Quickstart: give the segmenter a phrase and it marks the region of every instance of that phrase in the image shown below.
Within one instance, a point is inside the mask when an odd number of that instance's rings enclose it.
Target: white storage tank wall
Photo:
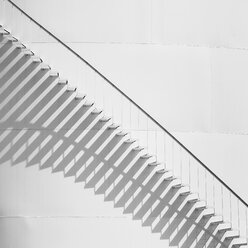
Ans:
[[[193,0],[183,1],[156,0],[115,1],[111,0],[105,1],[94,0],[90,2],[75,0],[51,1],[45,0],[41,3],[29,0],[16,0],[15,2],[43,25],[64,41],[95,66],[156,118],[172,131],[236,133],[248,133],[248,127],[246,87],[248,77],[246,67],[248,60],[248,32],[245,27],[247,17],[245,11],[247,5],[246,1],[197,1]],[[18,32],[24,25],[14,25],[13,31]],[[41,44],[48,50],[53,48],[45,44]],[[77,85],[82,82],[72,82]],[[138,94],[142,90],[143,95]]]
[[[248,18],[245,11],[248,3],[244,1],[168,1],[156,0],[102,1],[98,0],[90,1],[75,0],[49,1],[15,0],[16,3],[46,27],[60,37],[108,77],[177,136],[211,168],[248,201],[246,177],[247,171],[247,135],[248,120],[247,109],[247,90],[248,34],[245,26]],[[50,175],[48,170],[40,172],[36,167],[26,168],[22,165],[13,166],[7,163],[0,167],[0,202],[1,210],[0,228],[2,247],[17,247],[60,247],[81,247],[86,243],[90,248],[99,245],[111,247],[153,247],[166,247],[167,243],[159,240],[158,236],[150,233],[150,229],[141,227],[140,223],[132,221],[130,216],[123,216],[120,209],[114,209],[112,203],[104,203],[103,197],[97,196],[90,190],[84,190],[82,184],[74,184],[72,179],[64,179],[61,174]],[[14,234],[18,232],[22,234],[17,238]],[[16,31],[20,28],[16,24]]]

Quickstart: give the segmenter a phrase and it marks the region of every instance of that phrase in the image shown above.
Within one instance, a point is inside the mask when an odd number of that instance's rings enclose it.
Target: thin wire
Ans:
[[[160,127],[172,138],[180,145],[197,161],[209,172],[215,176],[217,180],[224,184],[226,188],[230,190],[242,203],[248,207],[248,204],[239,196],[223,181],[216,175],[204,164],[193,154],[184,146],[171,134],[161,125],[137,104],[125,94],[109,80],[103,75],[95,68],[78,54],[76,52],[63,42],[50,32],[40,24],[32,18],[14,3],[13,4],[11,0],[8,0],[8,2],[12,3],[13,6],[20,11],[27,17],[35,24],[39,26],[47,33],[58,42],[62,44],[62,45],[76,56],[82,61],[86,64],[108,83],[122,94],[137,107],[146,115],[156,124]]]
[[[157,154],[157,130],[155,134],[156,136],[156,156]],[[147,126],[147,147],[148,145],[148,125]],[[113,111],[114,106],[112,104],[112,117],[113,119],[113,115],[114,109]],[[131,110],[130,112],[130,130],[131,128]],[[174,160],[174,152],[172,153],[173,157],[173,162]],[[222,197],[222,208],[223,206],[223,195]],[[238,208],[238,215],[239,213],[239,206]],[[131,108],[131,103],[130,105],[130,110]],[[190,163],[190,158],[189,160],[189,165]],[[181,168],[182,166],[182,164],[180,164]],[[189,179],[190,177],[190,172],[189,174]],[[207,184],[207,179],[206,181],[206,186]],[[239,200],[238,202],[238,207],[239,205]],[[12,15],[14,14],[11,11]],[[147,118],[147,122],[148,124],[148,119]],[[181,169],[181,174],[182,172],[182,168]],[[13,6],[12,4],[12,8],[13,10]],[[230,204],[231,206],[231,202],[230,200]],[[198,179],[199,181],[199,176]],[[222,189],[223,191],[223,186]],[[172,143],[174,144],[174,142]],[[174,147],[174,145],[172,146]],[[12,17],[13,19],[13,16]],[[30,21],[31,23],[31,20]],[[96,82],[95,83],[96,85]],[[174,162],[173,163],[174,165]],[[240,223],[240,220],[239,221]]]
[[[20,11],[35,24],[39,26],[49,35],[53,38],[77,57],[86,64],[93,70],[109,84],[122,94],[122,95],[130,101],[146,115],[156,124],[160,127],[173,139],[180,145],[197,161],[204,167],[207,171],[215,176],[217,180],[224,184],[226,188],[230,190],[242,203],[248,207],[248,204],[239,196],[223,181],[216,175],[212,171],[183,145],[170,133],[160,124],[145,111],[137,104],[109,80],[103,75],[95,68],[78,54],[71,48],[59,39],[40,24],[32,18],[14,3],[10,0],[7,1],[11,3],[12,3],[13,6]]]

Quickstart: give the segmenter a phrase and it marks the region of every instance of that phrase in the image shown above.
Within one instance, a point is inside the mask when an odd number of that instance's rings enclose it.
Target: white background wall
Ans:
[[[247,74],[246,66],[248,59],[248,54],[246,50],[248,34],[245,28],[246,13],[242,10],[246,8],[246,1],[235,2],[231,1],[154,1],[149,0],[141,1],[80,1],[76,0],[70,1],[65,0],[61,2],[53,1],[44,0],[41,5],[38,1],[22,0],[14,1],[51,31],[55,33],[96,66],[125,91],[147,109],[151,108],[157,118],[166,123],[170,130],[181,131],[196,131],[230,133],[247,133],[248,129],[246,86]],[[16,25],[16,32],[21,34],[20,29],[23,25]],[[142,99],[137,93],[142,89],[144,95]],[[151,103],[146,100],[148,96],[153,98]],[[156,110],[162,105],[164,111]]]
[[[248,104],[247,67],[248,57],[247,2],[243,0],[236,1],[232,0],[207,1],[185,0],[132,0],[124,1],[108,0],[104,1],[96,0],[91,1],[69,0],[59,1],[15,0],[15,2],[46,27],[60,37],[95,66],[170,130],[211,168],[243,197],[248,201],[247,189],[248,185],[246,181],[248,157],[247,147],[248,119],[247,109]],[[17,32],[21,28],[12,18]],[[49,50],[50,44],[42,44]]]

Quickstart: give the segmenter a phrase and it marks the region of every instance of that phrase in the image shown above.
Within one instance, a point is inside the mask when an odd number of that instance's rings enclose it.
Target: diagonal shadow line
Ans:
[[[207,245],[206,244],[211,237],[211,233],[212,235],[216,230],[218,226],[218,223],[214,223],[210,225],[209,226],[204,233],[198,242],[195,247],[198,248],[203,248]]]
[[[176,216],[170,224],[161,235],[161,239],[169,239],[170,241],[170,238],[174,232],[178,229],[178,227],[182,221],[186,219],[186,220],[182,228],[182,229],[186,230],[185,232],[179,229],[179,233],[178,242],[183,239],[183,237],[187,236],[187,238],[184,242],[192,242],[192,237],[189,236],[187,232],[187,228],[191,225],[188,223],[192,222],[194,226],[200,226],[201,228],[195,228],[195,232],[199,230],[199,234],[202,230],[204,234],[198,241],[195,245],[195,247],[199,248],[200,247],[205,247],[205,246],[207,242],[210,238],[212,239],[208,247],[209,247],[213,248],[219,244],[223,243],[221,240],[227,230],[221,231],[217,231],[222,235],[214,235],[214,231],[215,231],[219,224],[220,223],[210,223],[206,229],[204,223],[200,223],[201,220],[203,222],[205,217],[202,217],[199,222],[198,220],[196,223],[196,219],[200,216],[203,211],[203,209],[194,209],[194,203],[190,201],[183,205],[183,206],[178,212]],[[193,211],[189,217],[187,217],[189,212],[193,209]],[[207,221],[209,220],[208,218]],[[192,231],[191,234],[193,233]]]
[[[1,96],[1,109],[5,106],[3,105],[2,105],[4,101],[6,102],[10,101],[13,96],[16,96],[12,93],[15,92],[15,94],[27,94],[28,92],[22,89],[25,85],[29,85],[30,86],[30,90],[34,87],[32,86],[37,86],[39,77],[39,74],[43,74],[49,70],[42,70],[40,67],[41,64],[37,62],[32,62],[31,59],[26,59],[30,62],[24,70],[22,67],[23,71],[17,76],[16,75],[16,69],[15,71],[9,73],[12,75],[11,80],[7,79],[8,80],[1,79],[1,91],[2,89],[0,96]]]
[[[178,195],[179,189],[177,188],[173,188],[173,186],[167,182],[168,188],[169,188],[165,195],[161,198],[161,196],[157,199],[152,199],[160,202],[152,209],[151,207],[150,209],[148,217],[143,221],[143,226],[152,226],[152,232],[155,232],[162,233],[162,228],[170,221],[172,217],[179,210],[177,210],[187,197],[186,195]],[[167,208],[166,212],[162,215],[164,208]],[[173,202],[173,199],[176,195],[176,198]]]
[[[197,238],[199,234],[200,234],[202,230],[204,230],[205,225],[206,225],[212,216],[203,216],[199,221],[192,231],[189,236],[182,245],[182,248],[189,248]],[[201,228],[198,227],[200,226]]]
[[[230,239],[221,240],[224,234],[221,236],[217,236],[213,233],[212,228],[216,229],[217,227],[221,222],[217,223],[210,223],[210,224],[207,229],[206,226],[207,222],[208,223],[212,216],[211,214],[207,215],[200,215],[203,213],[204,209],[200,208],[201,209],[193,209],[193,211],[190,216],[185,218],[186,220],[185,222],[179,231],[174,237],[173,239],[169,241],[170,245],[174,246],[174,245],[179,243],[185,236],[187,236],[186,240],[185,240],[181,247],[191,247],[192,244],[196,241],[195,247],[197,247],[197,245],[201,246],[203,242],[203,240],[202,239],[198,240],[198,235],[202,232],[204,233],[203,238],[205,234],[205,236],[208,240],[211,236],[211,244],[216,244],[216,245],[220,244],[222,248],[227,248],[230,243],[231,243]],[[190,230],[191,226],[194,227],[188,236],[187,230]],[[179,214],[185,214],[180,211]],[[175,230],[176,229],[175,225],[173,225]],[[210,244],[208,247],[212,247]],[[227,231],[225,229],[224,233]],[[173,221],[177,221],[176,219]],[[180,216],[179,217],[182,219]]]
[[[179,194],[174,202],[170,204],[170,200],[172,199],[173,195],[177,194],[179,190],[178,188],[173,189],[173,187],[172,187],[167,194],[169,195],[168,198],[169,198],[167,202],[169,203],[165,203],[168,207],[168,209],[164,215],[161,218],[158,223],[154,226],[153,231],[154,232],[161,232],[164,227],[171,219],[176,212],[177,214],[177,210],[185,200],[188,197],[185,195],[181,195]],[[154,214],[151,215],[154,216]],[[155,216],[156,218],[156,215]]]
[[[19,126],[20,124],[21,123],[16,124]],[[27,139],[27,137],[23,137],[26,139]],[[28,136],[32,136],[33,132],[31,135]],[[30,129],[30,125],[28,128]],[[39,128],[38,127],[38,129],[39,129]],[[20,142],[21,144],[21,141]]]
[[[100,160],[102,164],[103,163],[106,163],[110,165],[114,165],[117,161],[119,157],[123,154],[130,148],[132,144],[130,143],[128,143],[122,142],[115,152],[112,155],[108,160],[105,159],[106,157],[102,159],[99,156],[96,160],[96,162]],[[99,165],[93,161],[92,163],[89,163],[85,169],[76,179],[77,182],[81,182],[84,181],[84,183],[93,171],[95,166]],[[106,171],[110,168],[105,168],[103,165],[95,174],[94,176],[89,183],[91,184],[93,183],[91,182],[97,178],[101,178],[105,175]],[[97,182],[97,179],[93,184],[94,186]]]
[[[6,84],[5,87],[6,88],[17,78],[28,65],[33,62],[32,57],[25,55],[22,54],[20,49],[19,48],[20,52],[18,58],[19,56],[19,60],[15,63],[6,63],[9,62],[4,60],[2,61],[4,62],[0,63],[0,67],[2,72],[0,77],[2,83]],[[2,94],[2,86],[1,84],[1,89],[0,93]],[[5,58],[8,59],[8,57]]]
[[[157,182],[159,175],[160,174],[153,174],[157,176],[156,177],[152,179],[154,180],[149,180],[147,184],[143,186],[142,190],[141,191],[140,196],[144,197],[143,196],[144,193],[147,192],[148,188],[151,189],[152,185],[153,187],[156,182]],[[120,168],[116,167],[116,168],[118,168],[116,176],[115,174],[111,174],[114,175],[110,181],[110,179],[111,177],[107,179],[106,183],[107,183],[108,186],[119,176],[122,170]],[[135,205],[132,210],[131,208],[129,211],[133,212],[135,207],[137,206],[137,203],[141,200],[136,200],[137,198],[138,197],[134,198],[136,201],[134,201],[135,203]],[[126,162],[126,166],[130,162],[133,158]],[[54,132],[52,131],[48,133],[50,134]],[[113,170],[115,167],[114,165],[112,168]],[[130,193],[131,196],[134,193]],[[123,169],[125,168],[120,167]],[[140,186],[143,184],[138,185]],[[108,187],[103,188],[105,189]],[[127,201],[122,202],[124,203]],[[127,156],[128,158],[130,157],[128,156]],[[19,122],[18,125],[20,124]],[[94,151],[96,150],[95,148]],[[98,143],[97,141],[96,143]],[[129,152],[128,154],[130,154]],[[98,181],[97,179],[96,181]],[[122,197],[121,199],[123,199]],[[29,127],[30,129],[30,126]],[[37,126],[36,127],[37,129]],[[91,151],[92,153],[92,150]],[[99,161],[99,158],[98,159]],[[92,184],[92,181],[91,182]]]
[[[12,42],[11,41],[5,42],[3,41],[5,40],[3,36],[0,35],[0,43],[2,46],[0,48],[0,63],[2,63],[2,61],[3,61],[5,57],[4,55],[7,51],[13,47],[12,44]]]
[[[37,128],[34,126],[28,124],[29,120],[38,112],[35,111],[41,111],[42,105],[41,103],[37,108],[34,108],[32,112],[29,113],[30,118],[27,118],[22,121],[23,122],[16,122],[12,119],[8,120],[8,118],[5,122],[1,122],[2,130],[4,127],[8,127],[9,124],[10,126],[11,124],[12,128],[17,129],[17,133],[19,128],[20,129],[19,133],[20,131],[21,133],[22,129],[26,129],[30,131],[25,133],[27,134],[25,135],[14,145],[17,146],[26,142],[25,141],[29,139],[37,130],[41,130],[41,128]],[[44,98],[44,104],[48,99],[49,98]],[[21,110],[20,108],[19,111],[17,113],[19,112],[20,114]],[[53,95],[49,96],[52,98]],[[15,149],[14,147],[13,149]]]
[[[5,101],[2,101],[1,106],[1,116],[9,115],[4,118],[9,118],[14,110],[16,105],[19,107],[25,99],[25,95],[27,95],[30,90],[32,90],[33,86],[37,84],[38,84],[39,80],[47,73],[45,70],[39,71],[37,73],[37,69],[39,69],[39,64],[37,63],[31,63],[13,82],[13,83],[9,85],[2,94],[4,95]],[[29,79],[32,73],[34,73],[34,76],[30,78],[32,79],[27,80],[27,74],[29,75]],[[24,82],[27,81],[26,83]]]
[[[172,181],[166,180],[168,181],[161,182],[159,186],[152,192],[148,192],[149,194],[149,198],[142,206],[137,212],[134,216],[134,218],[135,220],[142,219],[145,214],[149,211],[156,202],[158,199],[162,199],[161,196],[168,188],[170,186],[171,182]],[[143,226],[145,225],[145,222],[142,222]],[[168,199],[171,197],[165,197]],[[168,190],[167,193],[168,195]],[[142,198],[141,200],[143,200]],[[155,215],[154,216],[155,218]]]
[[[129,170],[127,173],[125,173],[118,183],[117,183],[111,192],[105,197],[105,201],[114,201],[121,192],[129,183],[134,184],[134,183],[136,179],[141,182],[142,181],[143,181],[154,171],[155,167],[152,166],[146,167],[147,163],[147,160],[145,159],[138,159],[135,163]],[[137,177],[134,176],[138,173],[139,176]],[[145,168],[146,170],[143,169]]]
[[[97,128],[93,130],[88,131],[84,138],[79,143],[78,149],[77,150],[76,148],[74,153],[74,149],[66,156],[65,163],[61,165],[57,167],[56,167],[54,171],[61,171],[65,170],[65,176],[75,176],[77,172],[82,166],[82,164],[85,164],[92,156],[93,158],[98,155],[95,154],[98,145],[99,146],[100,145],[100,141],[109,136],[115,130],[111,130],[105,129],[103,126],[103,129],[99,128],[100,129]],[[80,147],[83,147],[84,152],[83,154],[77,162],[77,163],[72,164],[69,168],[65,165],[72,161],[76,154],[80,151]],[[86,144],[90,141],[91,137],[93,137],[98,134],[97,133],[97,132],[101,132],[102,129],[103,131],[100,136],[91,148],[87,148],[85,144]],[[102,123],[97,123],[96,126],[98,126],[98,124],[102,125],[106,125]]]
[[[150,187],[155,184],[159,176],[160,178],[160,175],[159,174],[154,174],[154,177],[156,175],[156,178],[153,178],[153,180],[149,180],[150,183],[149,188]],[[146,186],[147,189],[149,187],[147,186],[145,185],[144,188]],[[118,173],[120,173],[120,170],[118,170]],[[143,192],[145,192],[144,189]]]
[[[141,189],[137,195],[132,201],[126,208],[124,212],[127,213],[132,213],[138,206],[141,201],[145,198],[148,193],[152,193],[153,195],[152,189],[159,180],[159,179],[164,176],[162,174],[154,173],[153,175],[148,181]],[[167,183],[163,181],[162,181],[160,185],[162,184],[163,186]],[[125,196],[125,194],[124,193],[124,197],[120,199],[119,203],[120,202],[122,202]],[[159,200],[159,197],[158,198]]]
[[[202,209],[194,209],[190,216],[187,218],[185,218],[186,220],[182,227],[181,228],[177,233],[174,238],[170,241],[170,244],[173,246],[178,244],[188,232],[188,230],[190,230],[192,223],[196,223],[197,218],[199,217],[204,210]]]
[[[209,242],[209,247],[212,248],[213,248],[217,247],[219,243],[222,243],[218,240],[221,240],[224,236],[226,232],[226,230],[219,230],[215,236],[216,237],[217,237],[216,239],[212,239],[210,243]]]
[[[56,146],[61,139],[61,135],[65,135],[68,131],[70,129],[61,129],[57,132],[55,132],[54,137],[54,138],[50,140],[46,147],[42,148],[40,152],[40,156],[38,156],[34,158],[31,162],[35,163],[39,161],[41,156],[44,155],[51,150],[51,147],[56,147]],[[49,161],[46,162],[47,166],[45,165],[42,167],[46,168],[48,166],[49,168],[49,164],[53,164],[56,160],[56,156],[57,157],[61,154],[62,154],[72,145],[76,148],[76,141],[70,137],[70,139],[72,143],[67,142],[69,143],[64,142],[55,150],[53,152],[53,157],[51,157]],[[87,117],[82,122],[80,126],[82,128],[78,130],[78,133],[81,133],[84,129],[83,130],[83,126],[84,124],[87,128],[87,123],[90,118],[91,117],[97,118],[94,116]],[[72,125],[75,120],[80,119],[79,116],[78,118],[74,118],[71,122],[69,121],[68,125]],[[84,115],[87,115],[87,111],[88,113],[90,109],[86,108],[84,110]],[[73,132],[77,133],[76,131]],[[57,170],[59,169],[58,167]]]
[[[22,124],[26,121],[28,123],[25,124],[28,128],[29,120],[25,119],[25,114],[30,112],[35,106],[39,104],[39,100],[41,97],[41,92],[42,87],[47,87],[51,90],[54,86],[56,82],[54,78],[55,77],[48,77],[46,69],[41,71],[33,76],[32,81],[36,83],[34,88],[31,84],[30,90],[19,99],[19,95],[22,95],[18,92],[15,98],[18,100],[6,114],[2,120],[7,120],[8,118],[8,121],[18,122],[22,120]],[[42,85],[38,85],[40,80],[44,80],[44,82]],[[37,95],[32,93],[34,92],[38,92],[37,97],[35,96]]]
[[[4,91],[19,77],[22,72],[22,70],[26,68],[31,62],[30,57],[28,56],[24,56],[26,57],[23,57],[15,64],[8,70],[7,70],[5,74],[0,77],[0,83],[1,81],[0,90],[0,94],[3,95]]]
[[[161,239],[169,239],[174,232],[182,222],[193,207],[194,207],[195,203],[191,202],[186,202],[186,204],[177,212],[177,216],[176,217],[170,224],[170,228],[167,227],[164,231],[161,236]]]
[[[42,121],[37,121],[35,124],[35,126],[39,125],[43,125],[44,121],[48,118],[50,117],[48,116],[53,116],[53,114],[51,113],[56,112],[56,110],[59,106],[60,105],[56,103],[51,106],[50,110],[45,114],[47,117],[43,119],[44,118],[39,119]],[[27,150],[28,153],[30,153],[39,146],[40,143],[42,143],[43,139],[41,134],[33,143],[31,147],[30,145]],[[67,95],[67,92],[63,92],[61,96],[60,96],[58,100],[66,100],[65,97],[65,95],[69,96],[73,94],[68,93]],[[44,126],[41,130],[41,132],[44,132],[46,130],[52,130],[52,128],[50,127],[44,128]],[[21,157],[18,159],[22,160],[23,158]],[[51,112],[49,111],[52,110],[54,112]]]
[[[0,78],[6,77],[9,73],[10,74],[11,69],[18,67],[23,65],[23,60],[25,63],[28,59],[29,61],[29,56],[25,56],[22,52],[21,49],[15,48],[3,61],[0,66]]]
[[[116,178],[116,177],[115,176],[115,178]],[[108,179],[108,181],[109,181],[109,180]],[[105,185],[105,187],[106,187],[106,186]]]
[[[85,118],[82,121],[82,115],[74,119],[73,123],[68,120],[69,126],[64,125],[59,131],[55,130],[57,126],[58,122],[62,118],[64,111],[70,109],[70,100],[67,106],[59,112],[45,129],[43,124],[52,119],[58,105],[73,94],[64,90],[64,86],[55,85],[26,115],[21,121],[16,121],[27,105],[27,103],[32,104],[32,100],[35,100],[34,92],[39,92],[39,87],[33,92],[21,103],[21,107],[15,105],[15,101],[10,101],[10,107],[14,108],[13,113],[9,116],[1,124],[4,133],[7,127],[12,128],[7,136],[1,141],[1,145],[10,146],[10,150],[3,156],[4,160],[12,160],[13,164],[25,161],[27,165],[35,161],[39,163],[41,168],[45,168],[52,167],[59,157],[68,152],[68,148],[73,145],[73,147],[69,153],[65,155],[57,167],[57,171],[64,171],[64,176],[75,176],[78,171],[82,168],[83,164],[88,164],[77,178],[77,181],[86,181],[85,187],[94,188],[103,179],[102,183],[94,193],[104,194],[113,186],[106,196],[107,200],[115,200],[117,196],[121,195],[115,203],[115,207],[124,207],[124,213],[134,213],[137,208],[147,195],[151,195],[150,199],[138,210],[138,214],[134,215],[134,219],[142,219],[144,215],[155,201],[159,199],[159,203],[148,217],[154,219],[167,205],[168,209],[161,219],[155,227],[154,231],[160,231],[176,211],[177,207],[182,203],[184,197],[176,199],[173,203],[169,203],[178,190],[170,187],[168,192],[161,199],[159,194],[155,195],[162,189],[166,189],[164,180],[153,193],[152,188],[163,175],[156,173],[155,168],[147,165],[147,160],[140,157],[140,151],[131,149],[132,143],[125,143],[123,137],[117,137],[115,129],[106,127],[108,122],[102,122],[90,111],[92,106],[83,106],[79,109],[84,111]],[[5,82],[9,82],[11,69],[18,65],[15,70],[22,67],[20,65],[27,62],[29,58],[23,57],[19,57],[19,51],[13,50],[2,63],[0,72],[6,76]],[[19,85],[17,99],[21,100],[30,89],[28,86],[34,78],[22,85],[23,79],[20,78],[25,74],[20,74],[19,77],[12,81],[4,90],[9,89],[8,97],[11,93],[11,89],[15,84]],[[178,244],[180,239],[193,224],[199,224],[193,221],[197,215],[194,210],[195,215],[188,218],[185,224],[170,244]],[[116,144],[120,143],[119,148],[107,159],[102,159],[101,156],[108,155]],[[18,160],[13,161],[13,157],[20,149],[24,150]],[[68,130],[75,126],[75,121],[79,122],[78,128],[74,130],[68,135]],[[46,141],[50,136],[53,143],[47,143],[39,149],[42,142]],[[38,147],[38,152],[33,159],[29,161],[29,157]],[[199,223],[203,230],[206,219],[202,218]],[[98,135],[99,135],[90,147],[86,147],[90,140],[94,139]],[[77,161],[65,172],[72,159]],[[76,141],[79,135],[86,131],[86,132],[79,142]],[[62,145],[54,151],[55,146],[62,139]],[[44,135],[38,135],[35,139],[30,141],[37,132],[41,132]],[[101,152],[97,154],[97,151],[103,143],[105,146]],[[134,180],[133,176],[142,167],[143,169]],[[9,110],[7,107],[1,112],[6,116]],[[131,186],[125,192],[125,186],[131,181]],[[76,157],[83,150],[83,156],[77,160]],[[51,152],[49,157],[45,162],[41,161],[46,157],[49,152]],[[190,235],[195,236],[199,232],[199,228]],[[12,60],[17,57],[16,62],[11,68]],[[148,221],[145,223],[151,226],[154,221]],[[125,169],[132,165],[126,174]],[[125,209],[125,204],[130,200],[129,204]],[[121,176],[120,180],[116,185],[115,182]],[[99,170],[95,172],[101,163],[102,164]],[[110,176],[105,177],[110,170]],[[93,175],[87,183],[87,181],[94,171]],[[191,243],[187,242],[185,247]],[[141,190],[135,195],[138,189]],[[89,128],[90,124],[94,127]],[[20,138],[16,141],[19,134]],[[55,76],[52,81],[56,80]],[[27,69],[25,73],[29,73]],[[88,161],[93,158],[91,162]]]
[[[124,136],[116,135],[112,137],[107,146],[106,144],[103,149],[95,156],[93,161],[92,162],[87,164],[87,166],[84,170],[80,175],[76,177],[76,182],[85,181],[90,175],[95,168],[99,168],[99,165],[100,167],[102,163],[106,163],[107,161],[107,159],[106,158],[110,151],[113,151],[116,147],[117,149],[124,144],[120,141],[123,141]],[[96,184],[98,180],[98,178],[96,181],[93,179],[99,177],[99,171],[98,169],[98,172],[95,172],[94,177],[86,183],[85,187],[90,188],[94,187]],[[102,174],[100,177],[101,179],[105,174],[105,172],[103,170],[100,174]],[[108,162],[111,164],[111,163],[109,160]]]
[[[122,160],[119,164],[115,165],[114,166],[115,162],[108,163],[110,164],[110,169],[111,169],[115,172],[113,173],[112,173],[96,191],[96,194],[104,194],[104,193],[112,184],[112,183],[116,181],[119,176],[123,176],[125,168],[134,160],[136,160],[137,156],[139,155],[139,151],[131,150],[132,149],[127,149],[127,153],[125,155],[125,159]],[[104,175],[105,173],[102,171],[101,171],[95,175],[94,176],[86,185],[87,187],[91,187],[95,185]]]

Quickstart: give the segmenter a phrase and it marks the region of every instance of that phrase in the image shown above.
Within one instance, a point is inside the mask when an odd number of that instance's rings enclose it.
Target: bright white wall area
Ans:
[[[206,132],[240,134],[248,133],[248,109],[247,86],[248,76],[246,66],[248,63],[248,52],[234,49],[194,47],[150,45],[117,45],[103,44],[99,45],[91,44],[71,44],[73,48],[82,54],[130,96],[134,99],[158,120],[166,126],[169,130],[176,131]]]
[[[105,1],[95,0],[91,1],[73,0],[54,1],[16,0],[14,1],[46,27],[60,37],[95,66],[169,129],[173,131],[178,138],[244,198],[248,201],[247,187],[248,139],[248,127],[247,69],[248,59],[247,2],[243,0],[238,1],[230,0],[208,1],[184,0],[133,0],[123,1],[109,0]],[[57,214],[56,209],[60,209],[61,214],[68,214],[66,207],[74,210],[76,214],[99,215],[98,210],[88,212],[82,199],[87,199],[100,208],[100,214],[108,215],[117,214],[118,218],[123,215],[118,211],[100,201],[80,188],[56,175],[48,176],[39,176],[34,169],[11,168],[6,165],[0,171],[0,188],[2,196],[6,186],[11,192],[9,200],[0,196],[3,213],[11,206],[17,207],[8,215],[24,214],[23,209],[33,214],[50,215]],[[68,234],[76,245],[80,238],[80,230],[77,234],[69,232],[72,226],[82,225],[82,233],[88,229],[88,235],[94,230],[100,236],[101,229],[96,230],[94,225],[90,230],[87,221],[79,224],[75,220],[58,224],[44,224],[44,218],[35,223],[28,219],[26,229],[20,226],[25,235],[34,229],[33,237],[45,241],[44,236],[54,231],[54,240],[58,240],[56,234],[65,238],[61,241],[67,248],[66,239]],[[116,219],[111,219],[111,225],[106,224],[107,220],[103,221],[113,233],[120,227],[122,231],[115,233],[118,241],[122,238],[117,235],[124,232],[128,237],[120,243],[128,247],[130,237],[134,245],[161,245],[157,236],[152,235],[145,229],[125,217],[122,226],[116,224]],[[58,69],[67,66],[55,46],[43,42],[41,52],[45,50],[58,56],[52,63]],[[30,189],[35,183],[40,189],[47,180],[49,181],[45,188],[36,197]],[[10,233],[13,227],[11,223],[7,224],[2,218],[0,226]],[[76,191],[75,205],[67,206],[72,193]],[[103,243],[113,242],[105,234]],[[17,34],[20,27],[13,17]],[[94,235],[92,247],[99,242]],[[36,205],[44,195],[41,201],[42,208]],[[50,247],[46,243],[41,243],[41,247]],[[33,213],[35,209],[43,210],[39,213]],[[9,177],[19,180],[3,180]],[[47,210],[46,201],[52,209]],[[62,194],[58,201],[58,191]],[[61,226],[61,232],[55,229]],[[133,232],[139,233],[133,238]],[[73,82],[80,87],[80,82]],[[32,199],[36,200],[28,205]],[[43,236],[39,236],[42,229]],[[24,179],[26,172],[28,178]],[[48,57],[45,61],[50,62]],[[26,184],[22,184],[23,179]]]
[[[62,36],[64,40],[70,41],[105,42],[129,42],[148,43],[179,44],[215,46],[240,47],[248,47],[248,32],[246,27],[247,19],[247,11],[248,3],[244,0],[234,1],[236,0],[185,0],[108,0],[103,1],[99,0],[88,1],[72,0],[54,1],[45,0],[41,2],[37,0],[14,0],[18,4],[30,13],[51,30],[55,31]]]
[[[111,0],[105,1],[94,0],[90,2],[75,0],[52,1],[44,0],[41,5],[38,1],[22,0],[14,1],[46,27],[60,37],[108,77],[156,118],[172,131],[213,132],[241,134],[248,133],[248,122],[247,111],[248,101],[246,96],[248,75],[246,68],[248,60],[248,34],[246,29],[247,17],[245,10],[247,6],[246,1],[200,1],[190,0],[186,1],[156,0],[115,1]],[[42,44],[43,50],[40,55],[61,72],[63,67],[70,69],[71,63],[67,64],[59,51],[40,36],[32,36],[32,31],[29,35],[31,40]],[[12,19],[12,29],[16,35],[25,40],[27,36],[21,36],[25,26],[16,17]],[[48,51],[50,57],[58,59],[53,61],[42,54]],[[36,43],[38,51],[41,45]],[[81,82],[72,82],[80,86]]]

